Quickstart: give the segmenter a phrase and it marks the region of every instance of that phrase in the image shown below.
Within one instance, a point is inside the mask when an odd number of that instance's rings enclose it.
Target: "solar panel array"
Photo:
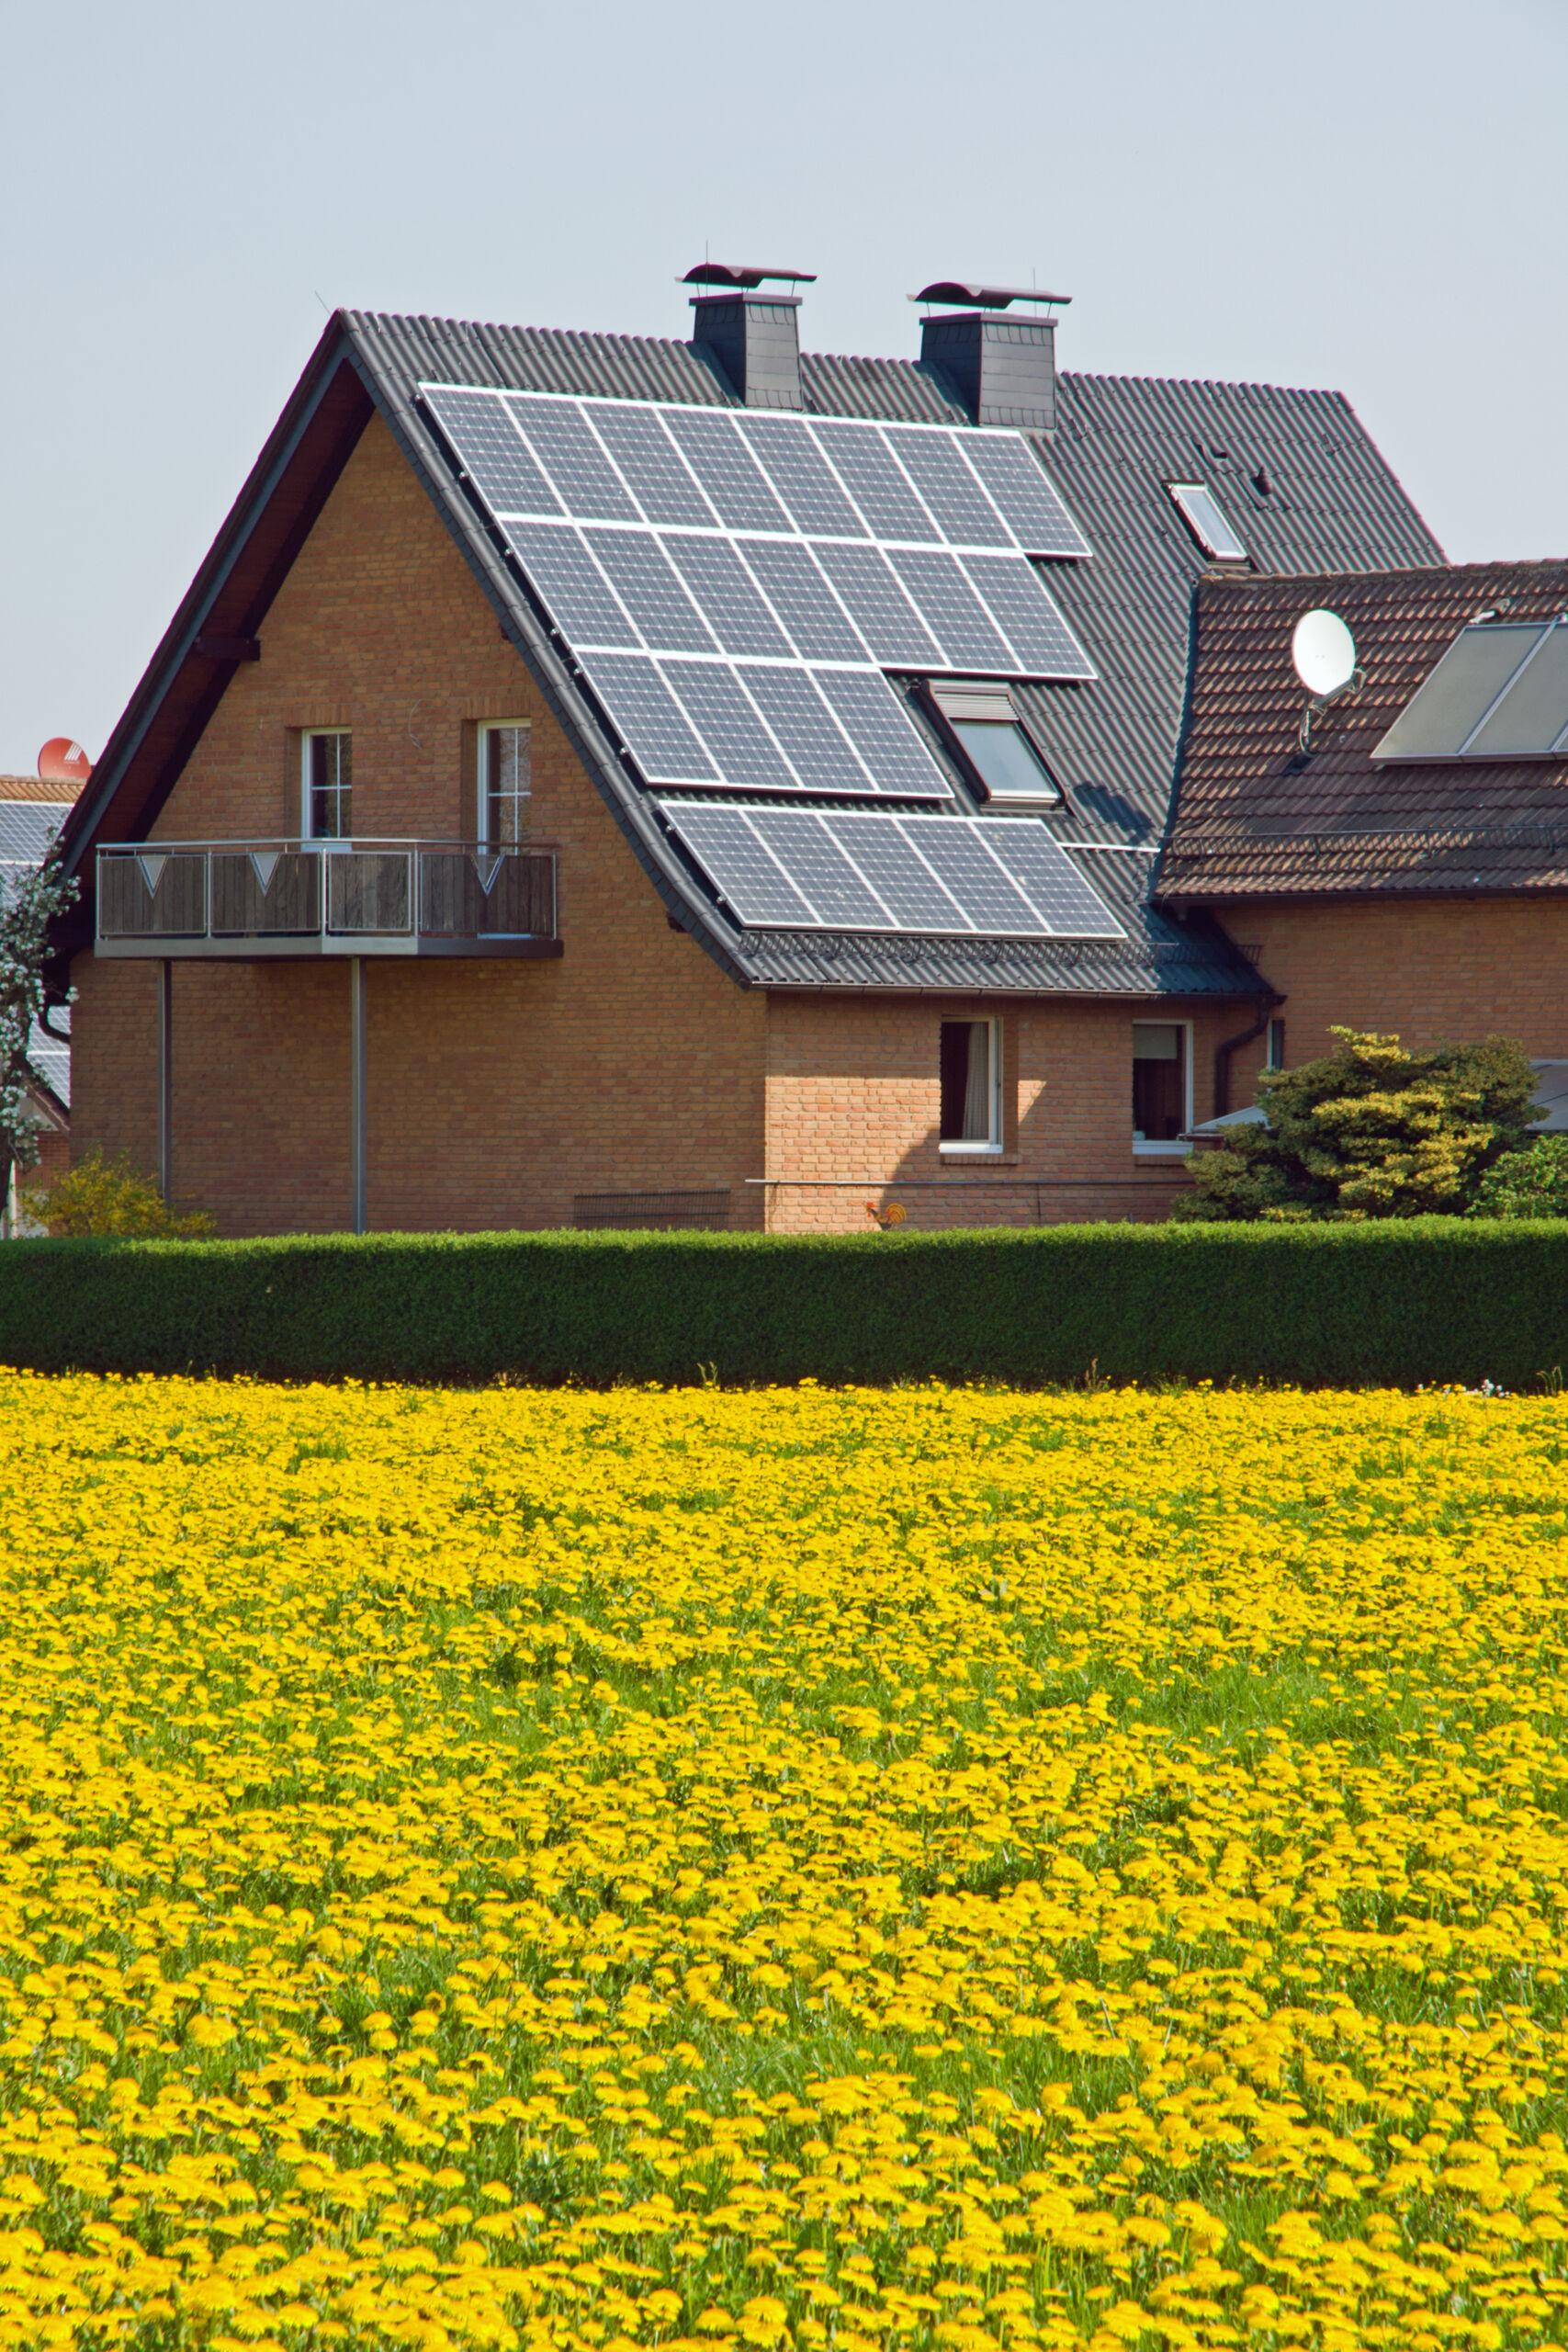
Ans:
[[[608,715],[649,782],[701,787],[950,798],[951,789],[882,670],[1089,680],[1095,673],[1031,563],[1031,555],[1087,557],[1089,548],[1019,435],[425,385],[421,395]]]
[[[1024,937],[1123,938],[1123,928],[1042,822],[1033,819],[960,820],[953,817],[663,801],[657,804],[673,832],[744,926]]]
[[[1472,624],[1464,628],[1372,752],[1376,759],[1504,759],[1568,756],[1568,618],[1559,620]]]

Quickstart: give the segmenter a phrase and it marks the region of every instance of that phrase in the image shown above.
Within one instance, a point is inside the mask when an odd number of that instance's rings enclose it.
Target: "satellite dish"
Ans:
[[[40,780],[51,784],[68,785],[76,792],[86,782],[92,771],[92,763],[83,747],[72,738],[53,738],[44,745],[38,755],[38,774]]]
[[[1335,695],[1351,682],[1356,671],[1356,648],[1350,629],[1336,613],[1325,608],[1315,608],[1303,614],[1296,624],[1292,641],[1292,661],[1298,677],[1309,694],[1319,698]]]

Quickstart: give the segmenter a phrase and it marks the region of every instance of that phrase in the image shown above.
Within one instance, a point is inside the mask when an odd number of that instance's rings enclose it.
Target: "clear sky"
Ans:
[[[75,733],[96,758],[334,304],[683,337],[689,320],[677,276],[704,254],[818,270],[802,319],[807,348],[915,356],[919,315],[904,298],[932,277],[984,275],[1070,293],[1057,349],[1066,368],[1247,379],[1344,389],[1454,559],[1568,555],[1568,449],[1562,388],[1568,356],[1568,213],[1562,172],[1568,5],[1548,0],[791,0],[787,6],[468,0],[270,0],[256,8],[153,0],[0,0],[6,162],[0,246],[5,560],[0,571],[0,770],[29,774],[46,737]]]

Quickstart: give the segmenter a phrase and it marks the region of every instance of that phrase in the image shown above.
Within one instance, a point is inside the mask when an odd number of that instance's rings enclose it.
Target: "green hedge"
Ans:
[[[1065,1227],[1040,1230],[832,1238],[592,1233],[298,1238],[235,1242],[17,1241],[0,1247],[0,1363],[42,1370],[191,1371],[279,1377],[479,1382],[505,1373],[538,1380],[751,1383],[985,1377],[1028,1384],[1080,1380],[1091,1363],[1112,1380],[1244,1379],[1353,1385],[1459,1381],[1529,1387],[1568,1360],[1568,1221],[1481,1223],[1433,1218],[1359,1226]]]

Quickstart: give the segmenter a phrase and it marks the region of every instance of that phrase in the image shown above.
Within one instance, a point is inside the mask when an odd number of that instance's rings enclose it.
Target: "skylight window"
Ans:
[[[1006,684],[985,681],[927,680],[924,692],[952,750],[955,750],[981,797],[987,801],[1052,806],[1062,801],[1062,792],[1025,725]]]
[[[1568,756],[1568,617],[1553,621],[1472,623],[1461,631],[1371,753],[1378,760],[1501,760]]]
[[[1223,562],[1248,562],[1248,552],[1227,519],[1211,491],[1201,483],[1168,483],[1167,488],[1199,544],[1213,560]]]

